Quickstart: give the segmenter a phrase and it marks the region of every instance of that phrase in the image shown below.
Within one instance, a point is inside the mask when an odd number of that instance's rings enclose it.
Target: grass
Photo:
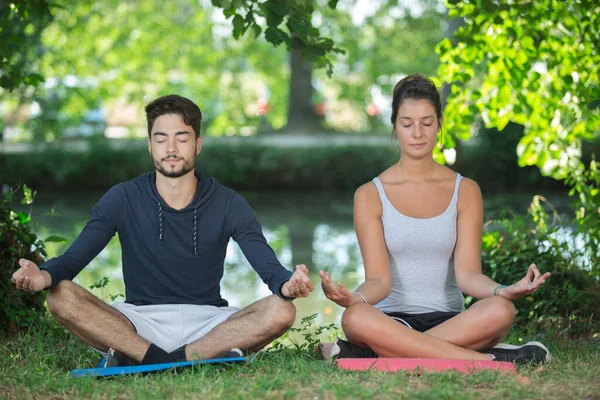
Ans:
[[[244,365],[212,366],[140,376],[130,376],[108,379],[86,378],[76,379],[68,377],[69,369],[94,367],[99,361],[100,356],[90,350],[72,335],[54,323],[48,323],[23,334],[0,340],[0,399],[52,399],[75,398],[114,399],[160,399],[164,398],[187,399],[338,399],[347,398],[370,399],[494,399],[498,398],[557,399],[600,399],[600,348],[598,340],[561,340],[548,344],[555,359],[548,366],[538,368],[531,366],[517,367],[518,376],[491,371],[484,371],[467,376],[457,372],[435,373],[415,373],[351,372],[338,370],[333,364],[319,360],[316,351],[281,350],[274,353],[261,353],[252,364]]]

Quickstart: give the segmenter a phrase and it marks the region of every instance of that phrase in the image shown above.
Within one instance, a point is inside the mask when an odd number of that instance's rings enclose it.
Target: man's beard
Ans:
[[[170,178],[178,178],[185,175],[194,169],[194,163],[195,159],[192,159],[192,161],[189,161],[181,157],[166,157],[162,160],[158,160],[153,157],[153,163],[155,167],[156,171],[160,172],[164,176]],[[168,169],[163,166],[162,161],[169,159],[170,158],[175,158],[181,160],[181,165],[179,169],[172,169],[172,167],[168,167]]]

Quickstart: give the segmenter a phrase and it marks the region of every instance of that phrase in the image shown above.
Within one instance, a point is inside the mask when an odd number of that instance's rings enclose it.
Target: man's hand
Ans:
[[[52,278],[48,272],[40,270],[38,266],[32,261],[25,259],[20,259],[19,264],[20,268],[12,275],[12,282],[15,284],[17,289],[33,293],[43,290],[50,286],[52,282]]]
[[[306,297],[314,290],[314,286],[310,280],[308,276],[308,271],[307,267],[303,264],[296,266],[296,270],[292,276],[289,281],[285,282],[281,289],[282,296],[293,298]]]
[[[323,291],[327,298],[331,300],[337,304],[342,307],[348,307],[353,304],[357,302],[364,302],[359,298],[357,299],[358,295],[351,292],[346,289],[340,281],[336,287],[332,280],[329,272],[325,272],[321,270],[319,271],[321,279],[321,284]]]
[[[498,291],[498,295],[506,298],[510,300],[516,300],[534,292],[542,285],[546,282],[550,275],[550,272],[546,272],[543,276],[535,264],[531,264],[525,277],[516,283],[507,287],[503,288]]]

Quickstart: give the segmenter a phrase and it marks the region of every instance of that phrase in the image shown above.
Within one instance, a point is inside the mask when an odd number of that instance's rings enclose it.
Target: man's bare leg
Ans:
[[[56,319],[66,328],[87,344],[101,351],[107,351],[112,348],[128,356],[136,361],[141,362],[149,347],[150,343],[138,335],[130,321],[120,312],[102,301],[80,286],[70,281],[61,281],[58,285],[51,289],[47,297],[47,306]]]
[[[229,319],[219,325],[202,338],[186,346],[186,356],[188,360],[195,359],[208,359],[224,353],[234,348],[239,348],[246,352],[251,351],[257,351],[285,333],[294,323],[296,310],[292,302],[282,299],[275,294],[256,302],[232,315]]]

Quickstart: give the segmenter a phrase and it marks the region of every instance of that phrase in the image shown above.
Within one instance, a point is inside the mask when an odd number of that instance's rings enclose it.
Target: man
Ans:
[[[195,159],[203,147],[200,133],[201,111],[191,100],[175,95],[167,95],[147,104],[148,146],[156,171],[112,187],[93,208],[91,218],[77,239],[63,255],[46,262],[39,268],[30,260],[19,260],[20,267],[11,277],[18,289],[34,292],[50,288],[47,300],[48,308],[59,322],[87,344],[103,352],[110,351],[106,365],[149,364],[242,355],[240,350],[257,351],[285,332],[294,322],[295,308],[290,299],[307,296],[314,288],[305,265],[299,265],[293,273],[283,268],[267,243],[255,215],[243,197],[194,169]],[[122,250],[126,301],[108,305],[71,281],[107,244],[117,231]],[[252,266],[274,294],[240,310],[229,306],[219,293],[227,244],[231,237],[237,242]]]

